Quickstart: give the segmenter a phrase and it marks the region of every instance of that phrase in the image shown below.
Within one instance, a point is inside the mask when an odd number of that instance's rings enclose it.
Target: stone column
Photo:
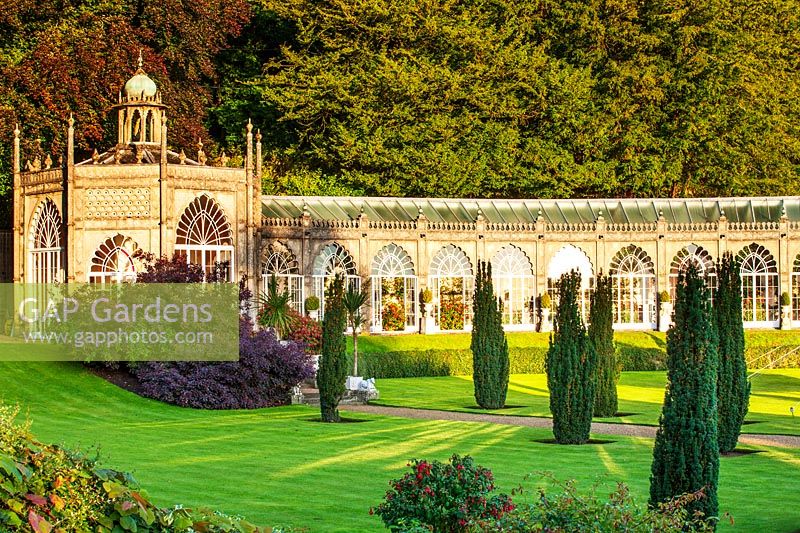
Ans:
[[[20,132],[19,125],[15,125],[13,151],[13,185],[14,189],[13,198],[13,247],[14,251],[13,270],[13,281],[18,283],[23,281],[22,277],[24,273],[24,239],[23,235],[24,227],[23,219],[24,213],[23,197],[21,184],[20,159],[21,155],[20,144]]]
[[[168,205],[168,186],[167,147],[167,117],[165,112],[161,117],[161,131],[160,154],[159,179],[159,256],[168,256],[169,252],[168,229],[168,223],[167,219],[169,206]]]
[[[76,256],[75,238],[76,232],[76,218],[77,213],[75,209],[75,171],[74,148],[74,119],[71,114],[68,123],[66,179],[65,193],[66,195],[66,240],[65,244],[66,256],[65,274],[67,282],[75,282],[75,270],[77,265]]]

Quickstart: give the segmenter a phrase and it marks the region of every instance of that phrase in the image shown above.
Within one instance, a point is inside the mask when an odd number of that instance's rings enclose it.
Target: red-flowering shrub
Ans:
[[[303,345],[306,354],[319,354],[321,349],[321,344],[322,330],[320,322],[309,317],[294,313],[291,325],[287,334],[287,339],[295,341]]]
[[[390,301],[385,303],[382,309],[382,331],[401,331],[405,329],[405,313],[402,305],[394,301]]]
[[[414,460],[409,464],[411,471],[399,479],[390,482],[391,489],[386,493],[384,502],[369,512],[380,515],[387,528],[393,531],[403,531],[406,523],[417,523],[434,531],[445,533],[466,532],[477,528],[483,530],[496,523],[506,513],[514,509],[511,498],[504,494],[488,496],[494,489],[493,476],[490,470],[476,465],[470,456],[452,455],[449,464]]]
[[[464,321],[465,307],[464,303],[457,301],[444,301],[441,303],[440,316],[440,330],[464,330]]]
[[[240,320],[239,362],[207,362],[147,363],[138,366],[136,371],[142,387],[142,394],[165,402],[188,407],[211,409],[249,409],[287,404],[292,387],[313,375],[313,363],[298,343],[290,341],[279,342],[273,332],[265,330],[253,333],[252,324],[246,320]]]

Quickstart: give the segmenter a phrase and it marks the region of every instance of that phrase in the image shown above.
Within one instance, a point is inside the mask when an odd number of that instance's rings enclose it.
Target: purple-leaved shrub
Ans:
[[[240,322],[239,362],[177,362],[173,363],[151,362],[141,364],[136,369],[143,395],[162,401],[180,406],[209,409],[250,409],[287,404],[292,387],[313,375],[313,363],[300,344],[292,341],[278,341],[273,332],[265,330],[254,332],[251,322],[243,318]]]

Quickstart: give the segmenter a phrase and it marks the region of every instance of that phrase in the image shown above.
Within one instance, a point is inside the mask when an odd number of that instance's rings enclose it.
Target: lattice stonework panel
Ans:
[[[109,218],[133,218],[150,216],[150,202],[148,189],[87,189],[86,196],[85,210],[88,218],[104,219]]]

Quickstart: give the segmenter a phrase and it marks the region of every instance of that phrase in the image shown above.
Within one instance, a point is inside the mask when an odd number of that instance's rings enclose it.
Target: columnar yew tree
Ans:
[[[471,347],[473,355],[473,371],[474,393],[477,404],[483,409],[498,409],[504,406],[508,389],[509,367],[508,345],[502,325],[502,314],[501,305],[495,297],[491,275],[491,266],[489,262],[479,261],[473,302],[474,314]]]
[[[345,391],[345,382],[347,374],[346,341],[344,334],[346,326],[346,314],[343,303],[344,285],[344,279],[342,275],[336,275],[326,294],[325,305],[325,312],[322,325],[322,351],[317,377],[320,399],[321,417],[324,422],[339,422],[340,418],[338,410],[338,405]]]
[[[617,413],[618,401],[616,386],[619,376],[613,339],[612,283],[610,276],[601,274],[596,278],[595,289],[591,297],[589,319],[588,336],[597,356],[597,375],[594,404],[594,416],[603,417],[610,417]]]
[[[673,324],[667,334],[667,350],[668,384],[654,448],[650,492],[650,505],[654,507],[678,495],[703,489],[706,497],[689,504],[689,512],[701,511],[706,518],[716,517],[718,509],[717,491],[719,464],[716,393],[717,371],[717,337],[706,285],[695,264],[679,274]]]
[[[561,276],[558,282],[559,297],[554,332],[551,336],[549,349],[546,358],[546,368],[550,398],[550,409],[553,416],[553,430],[556,441],[562,444],[585,444],[589,438],[594,401],[596,370],[596,355],[593,347],[587,336],[577,302],[581,281],[580,273],[573,271]]]
[[[748,410],[750,390],[744,353],[744,334],[742,317],[740,265],[728,251],[717,265],[717,273],[718,287],[716,291],[714,308],[719,337],[718,353],[719,359],[717,378],[717,395],[719,442],[719,448],[722,453],[729,452],[735,449],[743,422]]]

